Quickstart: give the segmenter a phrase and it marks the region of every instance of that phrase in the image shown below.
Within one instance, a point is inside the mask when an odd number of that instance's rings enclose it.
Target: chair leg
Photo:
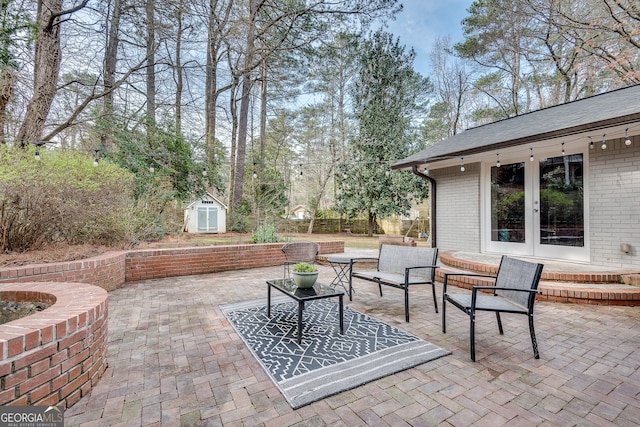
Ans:
[[[433,300],[434,302],[435,312],[438,313],[437,299],[436,296],[435,283],[433,283],[431,284],[432,288]]]
[[[495,312],[496,316],[499,330],[499,332],[502,336],[503,334],[503,329],[501,321],[500,312]]]
[[[471,360],[475,362],[475,313],[476,312],[472,311],[469,313],[470,319],[470,352]]]
[[[382,290],[382,285],[379,283],[378,282],[379,288],[380,297],[384,296],[383,295]]]
[[[443,294],[442,309],[442,332],[445,333],[446,333],[446,318],[445,314],[446,310],[446,294]]]
[[[529,326],[532,343],[534,353],[534,357],[539,360],[539,354],[536,337],[535,336],[533,315],[528,315],[529,321]]]
[[[405,285],[404,290],[404,296],[405,302],[404,300],[405,308],[405,319],[408,324],[409,320],[409,285]]]

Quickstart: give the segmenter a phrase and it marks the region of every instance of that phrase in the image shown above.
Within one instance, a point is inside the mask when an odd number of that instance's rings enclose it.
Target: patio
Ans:
[[[108,368],[89,396],[83,398],[65,412],[65,426],[141,425],[174,426],[203,425],[246,426],[335,425],[362,426],[383,425],[506,425],[521,426],[548,425],[615,426],[636,425],[640,415],[640,311],[637,307],[599,306],[542,302],[536,303],[536,325],[541,357],[534,360],[525,321],[510,325],[505,314],[505,336],[498,335],[493,315],[480,316],[476,336],[477,363],[470,362],[468,344],[468,316],[450,311],[447,318],[448,334],[442,335],[440,315],[433,313],[430,292],[412,292],[412,323],[404,323],[404,309],[399,292],[388,291],[381,300],[375,285],[357,281],[354,302],[345,302],[354,308],[449,350],[453,354],[294,410],[290,407],[221,313],[219,304],[266,297],[266,280],[282,275],[282,266],[133,282],[109,293],[109,331]],[[335,273],[329,266],[320,266],[320,280],[329,282]]]

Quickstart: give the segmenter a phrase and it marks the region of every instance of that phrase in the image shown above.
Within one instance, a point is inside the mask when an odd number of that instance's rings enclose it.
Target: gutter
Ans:
[[[437,248],[436,233],[436,181],[431,177],[419,171],[417,166],[413,165],[411,170],[414,174],[423,179],[427,180],[430,184],[431,215],[430,222],[430,226],[431,248]]]

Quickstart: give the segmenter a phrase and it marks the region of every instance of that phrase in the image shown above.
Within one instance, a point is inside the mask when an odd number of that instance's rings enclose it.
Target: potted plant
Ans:
[[[315,265],[305,262],[301,262],[294,265],[292,273],[292,277],[294,281],[299,288],[311,288],[315,283],[317,279],[318,275],[318,271]]]

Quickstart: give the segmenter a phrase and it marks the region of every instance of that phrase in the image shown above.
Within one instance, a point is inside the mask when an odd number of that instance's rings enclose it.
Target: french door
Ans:
[[[499,166],[495,164],[487,164],[485,168],[485,181],[487,185],[485,211],[485,249],[490,252],[582,261],[589,261],[588,240],[588,232],[585,219],[585,193],[584,189],[586,173],[585,153],[580,152],[572,154],[540,156],[532,161],[528,157],[526,160],[505,158]]]

